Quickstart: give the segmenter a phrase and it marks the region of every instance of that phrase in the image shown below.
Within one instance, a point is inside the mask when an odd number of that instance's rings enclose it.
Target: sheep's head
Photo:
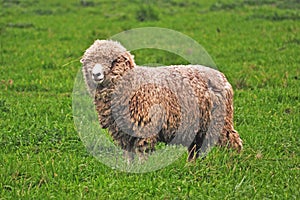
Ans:
[[[118,75],[122,75],[122,73],[128,69],[133,68],[135,65],[132,55],[119,43],[114,41],[108,40],[96,40],[93,45],[90,46],[85,52],[81,60],[80,60],[83,65],[83,71],[84,77],[90,93],[92,94],[98,84],[100,84],[106,81],[110,81],[114,77]]]

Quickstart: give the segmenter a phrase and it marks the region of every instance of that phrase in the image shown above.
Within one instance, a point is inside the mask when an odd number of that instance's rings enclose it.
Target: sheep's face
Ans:
[[[98,85],[102,83],[106,78],[108,73],[109,73],[110,66],[108,64],[104,63],[102,63],[98,60],[97,59],[93,60],[89,58],[84,58],[86,59],[81,59],[83,75],[84,75],[84,79],[88,89],[92,96],[97,86]]]
[[[120,54],[117,58],[112,61],[103,59],[99,59],[95,58],[91,59],[81,59],[81,61],[83,65],[83,69],[85,76],[86,81],[92,82],[95,84],[99,84],[115,75],[120,75],[125,71],[134,67],[135,64],[133,60],[133,56],[128,52],[127,52]]]
[[[121,74],[128,69],[133,67],[135,64],[132,55],[119,43],[114,41],[106,40],[96,40],[93,45],[88,48],[84,54],[81,60],[80,60],[83,65],[82,69],[83,71],[84,77],[90,93],[93,94],[98,84],[102,84],[110,82],[117,76],[123,75]]]

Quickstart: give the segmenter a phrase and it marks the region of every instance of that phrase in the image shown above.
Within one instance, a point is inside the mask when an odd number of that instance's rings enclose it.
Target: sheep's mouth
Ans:
[[[103,82],[104,80],[104,78],[95,78],[93,79],[96,84],[99,84]]]

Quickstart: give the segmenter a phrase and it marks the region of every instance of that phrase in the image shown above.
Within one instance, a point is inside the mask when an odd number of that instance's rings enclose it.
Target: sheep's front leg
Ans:
[[[128,165],[130,165],[134,159],[134,156],[132,152],[125,150],[123,154],[124,157]]]
[[[154,149],[154,148],[157,141],[155,137],[151,137],[149,138],[142,138],[137,141],[135,147],[136,145],[136,153],[138,156],[139,162],[142,163],[146,161],[147,161],[149,153],[155,150]]]

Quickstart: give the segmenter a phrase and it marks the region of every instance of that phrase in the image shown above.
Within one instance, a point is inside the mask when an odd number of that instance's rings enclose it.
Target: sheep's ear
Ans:
[[[135,56],[131,55],[128,51],[124,53],[116,60],[122,61],[120,62],[124,62],[124,63],[128,68],[132,69],[135,65],[133,57]]]
[[[84,64],[82,63],[84,63],[84,59],[82,59],[84,58],[80,59],[80,63]]]
[[[126,52],[121,56],[124,56],[125,60],[125,63],[130,69],[134,67],[135,66],[134,57],[134,56],[129,53],[131,52]]]
[[[126,53],[123,53],[116,58],[118,59],[115,59],[112,63],[111,68],[114,69],[121,67],[122,71],[123,70],[131,69],[135,67],[135,63],[133,57],[129,52],[124,52]]]

